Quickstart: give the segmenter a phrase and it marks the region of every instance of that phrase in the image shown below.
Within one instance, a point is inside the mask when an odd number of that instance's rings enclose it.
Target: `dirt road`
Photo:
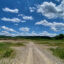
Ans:
[[[28,43],[30,44],[26,44],[28,45],[24,47],[18,47],[14,48],[16,49],[16,54],[17,54],[14,60],[13,58],[10,62],[10,59],[9,62],[4,64],[64,64],[64,63],[63,63],[59,60],[56,58],[46,50],[44,48],[40,49],[40,47],[39,47],[32,42]],[[4,63],[0,63],[1,64],[2,64]],[[7,60],[8,62],[8,59]]]
[[[28,59],[26,64],[64,64],[60,62],[62,61],[60,61],[52,56],[53,55],[51,55],[47,53],[49,52],[44,49],[42,49],[42,50],[37,47],[33,42],[30,42],[28,55],[27,59]]]

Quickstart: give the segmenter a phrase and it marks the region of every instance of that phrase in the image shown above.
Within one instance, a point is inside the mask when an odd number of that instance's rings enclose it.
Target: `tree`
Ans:
[[[54,38],[59,39],[63,39],[64,38],[64,34],[59,34],[61,35],[58,35]]]

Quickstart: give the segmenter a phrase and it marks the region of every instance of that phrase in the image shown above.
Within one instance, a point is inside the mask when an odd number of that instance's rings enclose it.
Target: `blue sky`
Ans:
[[[8,1],[4,0],[0,0],[0,35],[13,36],[51,36],[51,37],[61,33],[64,33],[64,0],[6,0]]]

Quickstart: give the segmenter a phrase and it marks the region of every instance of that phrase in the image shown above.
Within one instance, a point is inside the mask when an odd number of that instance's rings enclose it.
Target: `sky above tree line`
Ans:
[[[13,36],[50,36],[52,37],[62,33],[64,34],[64,0],[0,0],[0,35]]]

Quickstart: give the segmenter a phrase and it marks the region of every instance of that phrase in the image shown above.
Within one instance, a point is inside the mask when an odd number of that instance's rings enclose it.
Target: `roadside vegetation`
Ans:
[[[3,58],[14,57],[15,54],[15,50],[11,48],[13,47],[20,46],[24,46],[24,44],[22,43],[18,43],[20,42],[16,43],[6,42],[0,42],[0,59]]]
[[[64,59],[64,35],[63,34],[59,34],[61,35],[58,35],[50,39],[36,39],[38,40],[34,39],[33,41],[37,44],[42,44],[48,46],[50,50],[51,50],[53,55],[55,55],[55,56],[60,58],[63,59]]]
[[[62,59],[64,59],[64,40],[40,40],[40,42],[38,41],[35,42],[38,44],[42,44],[48,46],[50,46],[50,48],[49,48],[52,52],[52,54]]]
[[[58,47],[56,48],[51,48],[49,49],[53,52],[53,56],[54,55],[61,58],[62,59],[64,59],[64,48]]]
[[[1,36],[0,39],[3,40],[3,39],[6,40],[10,40],[8,39],[13,40],[20,40],[33,41],[36,43],[34,44],[41,44],[46,45],[50,47],[49,49],[52,51],[53,55],[54,55],[61,58],[62,59],[64,59],[64,34],[61,34],[54,37],[42,36],[27,36],[21,37],[23,36],[11,37],[6,36],[8,37],[5,36]],[[4,58],[2,57],[6,58],[4,57],[10,57],[14,55],[14,50],[10,47],[19,46],[24,46],[24,44],[20,42],[16,43],[4,42],[2,43],[0,43],[0,58]]]

